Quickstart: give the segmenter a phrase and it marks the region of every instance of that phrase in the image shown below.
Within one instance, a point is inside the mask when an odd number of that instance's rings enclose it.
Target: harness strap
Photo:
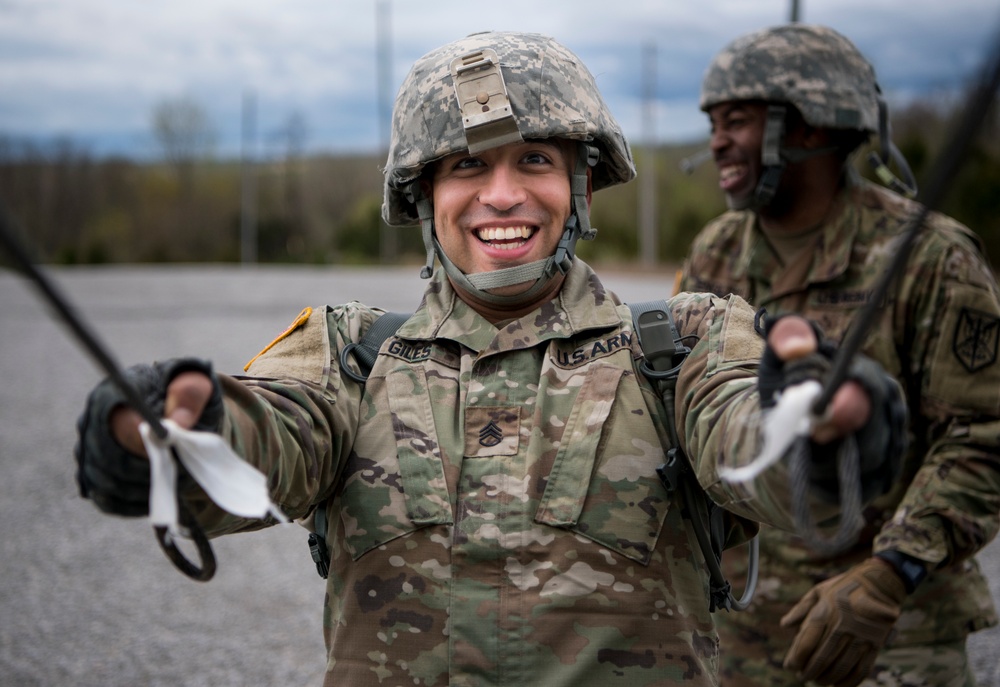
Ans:
[[[750,555],[745,588],[742,598],[736,599],[732,593],[732,588],[721,568],[721,560],[725,542],[724,511],[708,497],[699,484],[687,458],[681,449],[675,423],[675,387],[680,368],[690,351],[679,334],[666,301],[661,299],[629,305],[633,319],[633,325],[644,356],[640,369],[656,386],[662,397],[671,447],[667,452],[667,462],[656,470],[668,493],[680,493],[686,508],[684,515],[689,519],[709,572],[710,580],[710,612],[723,608],[730,610],[743,610],[751,603],[756,587],[758,574],[759,542],[756,536],[750,541]]]
[[[368,328],[360,341],[350,343],[342,349],[339,360],[343,373],[361,385],[365,384],[383,343],[398,330],[401,325],[411,316],[407,313],[387,312],[377,318]],[[311,556],[316,565],[318,574],[324,579],[328,577],[331,558],[326,542],[328,527],[325,501],[318,504],[314,511],[313,532],[309,533],[308,542]],[[352,356],[360,371],[356,373],[348,363]]]
[[[351,342],[343,348],[339,358],[342,371],[349,377],[364,386],[375,362],[383,342],[393,335],[411,315],[406,313],[387,312],[377,318],[369,327],[359,342]],[[361,372],[355,372],[348,363],[353,356]]]

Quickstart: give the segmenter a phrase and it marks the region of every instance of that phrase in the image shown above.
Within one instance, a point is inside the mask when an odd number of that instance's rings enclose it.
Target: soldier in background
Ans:
[[[770,527],[761,530],[761,579],[756,599],[748,612],[720,617],[723,685],[798,685],[805,679],[840,685],[844,676],[824,674],[808,660],[817,642],[868,645],[868,685],[973,685],[965,650],[967,634],[998,623],[988,586],[973,556],[995,536],[1000,522],[1000,364],[997,359],[1000,326],[1000,294],[977,235],[951,218],[932,212],[922,227],[906,266],[861,348],[902,382],[910,410],[910,446],[899,481],[864,511],[865,525],[854,547],[835,556],[813,550],[808,541]],[[817,322],[828,337],[839,342],[869,298],[917,204],[905,197],[907,186],[887,172],[886,158],[894,155],[906,170],[888,135],[886,111],[873,68],[849,40],[828,28],[794,23],[738,37],[714,58],[704,78],[700,105],[711,121],[711,149],[730,211],[713,220],[696,237],[677,283],[680,290],[738,294],[772,316],[795,311]],[[853,153],[876,133],[883,153],[874,157],[880,175],[902,194],[862,180],[852,165]],[[738,575],[744,562],[727,554],[727,572]],[[905,595],[886,580],[889,570],[905,585]],[[842,614],[828,613],[839,602]]]
[[[360,338],[381,312],[356,302],[307,310],[238,377],[217,374],[203,361],[184,359],[133,368],[135,383],[181,425],[220,433],[244,460],[266,474],[271,498],[289,517],[324,516],[330,557],[324,620],[328,654],[326,684],[356,687],[383,685],[527,685],[597,687],[717,683],[718,641],[708,601],[708,576],[679,499],[656,476],[670,446],[666,428],[675,424],[680,442],[711,498],[727,508],[729,541],[744,541],[754,519],[790,527],[786,470],[780,465],[747,485],[720,480],[720,465],[737,468],[755,458],[761,407],[792,378],[817,378],[825,367],[812,327],[803,318],[783,318],[764,339],[754,330],[753,311],[742,299],[691,293],[668,304],[682,335],[692,348],[677,377],[675,418],[640,369],[641,353],[628,310],[574,254],[577,238],[593,238],[588,212],[592,191],[633,179],[632,153],[585,66],[561,44],[537,34],[483,33],[444,46],[420,58],[404,81],[395,104],[382,214],[391,225],[421,224],[429,256],[423,275],[430,280],[417,311],[384,344],[365,383],[342,351]],[[81,420],[77,456],[82,493],[107,512],[133,516],[148,513],[149,471],[135,413],[106,381],[94,389]],[[835,398],[829,420],[815,427],[818,444],[855,436],[871,481],[891,483],[894,451],[904,439],[903,394],[891,376],[862,362]],[[229,514],[211,502],[198,484],[185,477],[182,493],[199,523],[211,537],[271,524]],[[817,515],[835,516],[837,506],[816,497]],[[757,367],[772,381],[758,392]],[[829,492],[829,479],[818,479],[816,493]]]

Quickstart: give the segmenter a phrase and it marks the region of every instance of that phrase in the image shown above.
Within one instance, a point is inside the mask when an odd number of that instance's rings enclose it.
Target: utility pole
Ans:
[[[257,203],[256,176],[256,101],[252,91],[248,90],[244,92],[242,109],[241,219],[240,242],[240,255],[243,266],[257,263],[257,233],[256,210]]]
[[[791,0],[790,15],[789,21],[792,23],[796,23],[800,21],[800,0]]]
[[[655,124],[656,96],[656,64],[657,52],[655,43],[648,43],[643,48],[642,71],[642,125],[643,151],[641,169],[639,176],[639,243],[640,261],[644,266],[653,267],[658,263],[658,240],[656,164],[655,154],[656,146]]]
[[[391,125],[392,90],[391,27],[391,9],[390,0],[379,0],[376,4],[376,45],[377,83],[379,139],[380,143],[379,154],[383,160],[387,158]],[[382,264],[390,264],[396,260],[398,253],[398,230],[390,227],[380,217],[380,259]]]

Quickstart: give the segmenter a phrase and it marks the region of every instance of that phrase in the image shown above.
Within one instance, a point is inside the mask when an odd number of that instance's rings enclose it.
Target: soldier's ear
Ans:
[[[832,146],[832,138],[829,130],[825,128],[819,128],[803,123],[802,128],[802,147],[808,150],[819,149]]]

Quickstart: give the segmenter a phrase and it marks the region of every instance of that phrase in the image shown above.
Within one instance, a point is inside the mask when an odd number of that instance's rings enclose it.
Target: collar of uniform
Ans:
[[[733,268],[733,279],[740,281],[748,276],[756,277],[753,270],[754,256],[757,252],[759,244],[766,244],[761,233],[757,228],[757,218],[755,213],[747,210],[741,211],[729,211],[742,216],[740,220],[744,228],[738,233],[741,237],[738,256]]]
[[[828,217],[816,230],[822,234],[822,239],[816,246],[804,285],[828,282],[844,273],[850,264],[853,246],[858,230],[858,214],[855,207],[857,194],[864,194],[866,182],[862,180],[854,181],[849,175],[845,185],[835,199]],[[746,216],[737,269],[737,279],[747,275],[752,279],[772,282],[775,275],[783,270],[764,236],[755,213],[746,212]]]
[[[809,277],[809,283],[821,283],[830,281],[845,273],[850,265],[854,245],[859,229],[858,196],[864,193],[864,187],[868,182],[853,179],[849,173],[845,186],[836,197],[830,213],[822,228],[823,238],[816,251]]]
[[[479,314],[458,297],[443,271],[439,268],[428,285],[421,305],[413,316],[397,332],[401,338],[427,340],[442,338],[453,340],[477,352],[506,350],[529,347],[546,340],[568,337],[585,330],[615,328],[623,324],[615,306],[621,302],[615,295],[607,291],[593,270],[584,262],[576,257],[557,296],[523,317],[499,329]]]

